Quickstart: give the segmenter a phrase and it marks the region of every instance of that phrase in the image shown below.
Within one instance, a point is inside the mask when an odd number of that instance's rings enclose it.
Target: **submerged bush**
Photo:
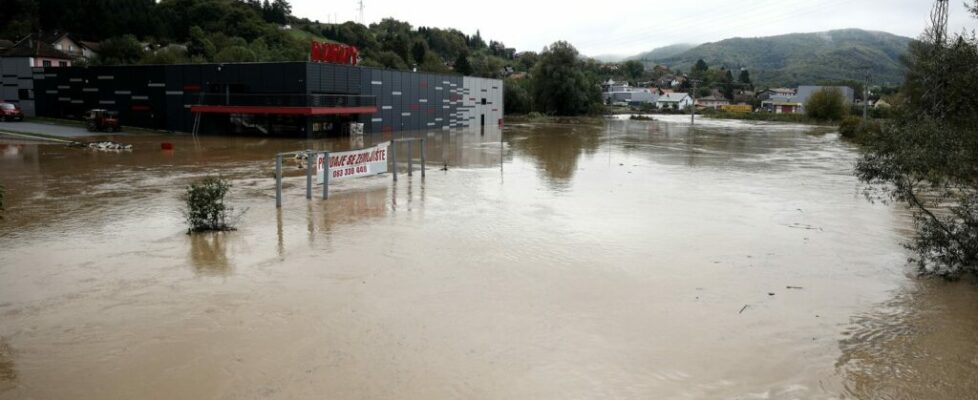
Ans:
[[[871,120],[864,121],[861,117],[849,116],[843,120],[839,127],[839,131],[840,135],[848,139],[854,140],[858,142],[866,141],[871,136],[881,132],[881,126],[879,122]]]
[[[188,233],[211,231],[221,231],[234,230],[228,220],[232,209],[225,204],[224,200],[231,186],[227,180],[219,177],[207,177],[189,185],[185,197],[187,208],[185,215],[189,227]]]
[[[4,210],[4,194],[5,190],[4,186],[0,183],[0,216]]]

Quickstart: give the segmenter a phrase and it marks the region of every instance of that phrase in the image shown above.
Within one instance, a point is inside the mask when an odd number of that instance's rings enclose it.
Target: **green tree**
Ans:
[[[625,62],[622,66],[624,71],[627,77],[632,80],[636,80],[640,79],[643,75],[645,71],[644,65],[638,61],[632,60]]]
[[[215,55],[213,61],[216,62],[254,62],[258,61],[255,53],[246,47],[239,45],[225,47]]]
[[[908,70],[902,93],[906,98],[893,120],[883,126],[882,133],[868,137],[866,150],[856,166],[856,174],[866,185],[871,199],[893,200],[908,206],[913,212],[916,234],[907,247],[915,252],[915,259],[922,273],[956,279],[964,274],[978,272],[978,155],[978,98],[974,95],[978,89],[978,41],[974,36],[957,36],[948,40],[945,32],[932,26],[917,42],[912,43],[906,59]],[[978,18],[978,1],[971,10]]]
[[[0,5],[0,38],[21,38],[31,33],[35,33],[40,26],[39,16],[38,2],[33,0],[5,0]]]
[[[691,74],[695,79],[703,79],[706,75],[709,70],[709,66],[703,59],[699,59],[694,65],[692,69]]]
[[[199,56],[207,60],[211,60],[216,52],[216,47],[205,32],[198,26],[193,26],[190,30],[190,41],[188,47],[188,55],[192,57],[195,56]]]
[[[425,41],[418,39],[412,45],[411,50],[412,58],[414,62],[420,65],[424,63],[426,56],[428,52],[428,47]]]
[[[504,110],[505,114],[528,114],[531,110],[531,99],[528,87],[529,81],[526,79],[506,79],[504,82]]]
[[[469,48],[473,50],[480,50],[486,48],[487,46],[486,42],[481,38],[481,31],[477,30],[476,34],[471,37],[468,42]]]
[[[829,87],[818,90],[811,95],[805,104],[805,111],[807,116],[813,119],[823,121],[840,121],[848,115],[848,106],[845,97],[840,89],[833,87]]]
[[[734,78],[730,70],[726,70],[726,72],[722,80],[721,92],[726,99],[731,100],[734,98]]]
[[[739,79],[739,83],[746,85],[750,85],[752,83],[751,80],[749,71],[745,69],[744,69],[740,71]]]
[[[460,74],[465,75],[470,75],[473,73],[473,69],[469,61],[467,54],[459,54],[458,58],[454,61],[453,67],[454,71]]]
[[[168,64],[177,64],[186,63],[190,60],[187,55],[187,51],[177,46],[168,46],[152,52],[147,52],[139,62],[141,64],[151,64],[155,65]]]
[[[103,65],[135,64],[142,59],[145,52],[142,44],[132,35],[126,35],[119,37],[111,38],[100,43],[97,63]]]
[[[552,115],[579,115],[593,112],[599,108],[601,104],[600,87],[597,79],[593,74],[588,72],[589,67],[580,57],[578,51],[568,43],[561,40],[542,50],[539,61],[533,69],[532,74],[532,92],[535,110]]]

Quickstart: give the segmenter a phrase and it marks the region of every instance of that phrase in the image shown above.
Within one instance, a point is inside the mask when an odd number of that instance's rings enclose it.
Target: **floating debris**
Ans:
[[[795,229],[814,230],[823,231],[822,227],[818,227],[810,225],[797,223],[796,223],[789,225],[784,225],[787,227]]]
[[[131,151],[134,147],[131,145],[111,141],[82,142],[73,141],[65,145],[70,148],[85,148],[102,151]]]

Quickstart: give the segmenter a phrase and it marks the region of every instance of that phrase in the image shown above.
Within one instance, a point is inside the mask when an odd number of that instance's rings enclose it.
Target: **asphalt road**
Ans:
[[[36,134],[60,137],[68,139],[98,135],[99,133],[90,132],[81,126],[62,125],[50,123],[24,121],[20,122],[0,122],[0,131],[4,131],[28,134]]]

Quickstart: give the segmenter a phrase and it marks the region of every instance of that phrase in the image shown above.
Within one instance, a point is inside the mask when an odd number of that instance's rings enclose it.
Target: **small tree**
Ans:
[[[454,70],[458,73],[464,75],[472,75],[473,69],[469,61],[467,54],[459,54],[459,55],[454,64]]]
[[[641,62],[633,60],[625,62],[622,66],[628,78],[632,80],[636,80],[640,79],[643,75],[645,71],[645,66]]]
[[[823,121],[840,121],[848,115],[848,109],[845,98],[841,91],[837,88],[824,88],[814,92],[805,104],[805,109],[807,116],[813,119]]]
[[[229,223],[228,219],[232,209],[225,204],[225,197],[232,185],[226,180],[219,177],[207,177],[191,184],[187,189],[185,196],[187,207],[185,214],[186,219],[189,226],[188,233],[211,231],[226,231],[235,229]]]

